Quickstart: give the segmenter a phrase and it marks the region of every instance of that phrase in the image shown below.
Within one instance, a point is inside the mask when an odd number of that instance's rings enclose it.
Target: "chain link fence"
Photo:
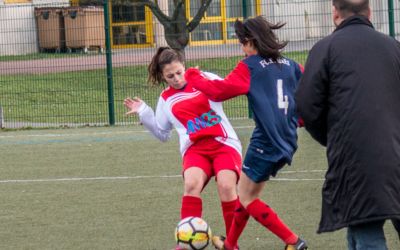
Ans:
[[[125,0],[104,2],[100,0],[93,1],[41,0],[0,0],[0,128],[100,126],[138,123],[137,117],[126,117],[122,101],[126,96],[139,96],[153,108],[164,86],[150,87],[147,83],[147,66],[157,47],[167,45],[164,28],[149,8],[138,3],[147,1],[131,1]],[[197,66],[206,71],[215,72],[224,78],[243,56],[234,33],[233,24],[235,20],[250,16],[263,15],[272,22],[286,22],[284,28],[278,32],[279,39],[290,41],[284,51],[285,55],[301,63],[305,62],[308,51],[316,41],[331,33],[334,28],[331,19],[331,1],[301,0],[218,0],[212,0],[199,25],[190,34],[188,44],[185,48],[187,66]],[[372,0],[373,16],[372,20],[375,28],[381,32],[392,35],[399,40],[400,32],[400,0],[377,1]],[[223,106],[230,119],[243,119],[249,117],[246,96],[227,101]],[[200,1],[188,0],[184,2],[185,18],[190,22],[201,7]],[[168,17],[173,17],[175,8],[173,1],[159,0],[158,7]]]

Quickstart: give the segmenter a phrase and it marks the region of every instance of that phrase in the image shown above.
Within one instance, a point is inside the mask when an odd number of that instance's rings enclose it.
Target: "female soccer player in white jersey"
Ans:
[[[282,56],[280,50],[284,48],[286,43],[279,42],[273,31],[282,27],[282,24],[271,24],[261,16],[254,18],[250,18],[243,22],[237,20],[235,24],[235,31],[246,57],[240,61],[234,70],[223,80],[216,80],[204,78],[198,69],[188,69],[185,74],[185,79],[196,88],[202,91],[213,101],[222,101],[240,95],[247,95],[254,118],[255,126],[246,154],[241,177],[238,185],[239,201],[235,211],[234,222],[226,239],[217,236],[213,238],[213,242],[217,249],[230,250],[235,246],[250,216],[254,218],[262,225],[279,237],[285,244],[285,250],[306,250],[308,245],[286,226],[270,206],[258,198],[270,177],[275,175],[285,164],[290,164],[297,147],[297,119],[294,102],[294,94],[301,74],[301,67],[295,62]]]
[[[223,111],[221,103],[212,101],[201,92],[185,81],[184,77],[185,69],[183,56],[179,52],[167,47],[161,47],[157,51],[148,67],[149,77],[149,82],[153,84],[159,84],[166,82],[168,86],[160,95],[155,114],[151,108],[139,98],[126,98],[123,103],[128,110],[127,115],[138,114],[141,122],[151,133],[161,141],[167,141],[170,137],[171,130],[175,128],[179,136],[180,150],[183,160],[183,169],[184,189],[181,208],[181,219],[191,216],[202,217],[202,205],[201,192],[211,177],[216,176],[218,192],[221,202],[222,210],[227,233],[229,232],[233,217],[237,197],[236,186],[241,169],[241,143]],[[218,79],[219,77],[210,73],[203,74],[210,79]]]

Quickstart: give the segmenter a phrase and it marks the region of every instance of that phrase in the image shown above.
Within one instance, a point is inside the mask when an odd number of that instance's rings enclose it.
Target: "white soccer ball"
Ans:
[[[175,231],[175,239],[177,244],[181,249],[192,250],[201,250],[206,248],[209,244],[212,236],[210,228],[206,221],[201,218],[197,217],[188,217],[181,220],[178,224]]]

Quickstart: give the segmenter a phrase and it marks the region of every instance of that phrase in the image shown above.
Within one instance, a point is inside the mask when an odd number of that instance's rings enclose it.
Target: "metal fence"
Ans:
[[[65,127],[125,124],[137,122],[137,118],[126,117],[122,101],[127,96],[139,96],[154,108],[162,87],[150,87],[147,83],[147,66],[157,47],[166,45],[164,28],[148,7],[137,5],[137,1],[84,1],[52,0],[48,1],[30,0],[22,1],[0,0],[0,127],[5,128],[38,127]],[[331,0],[281,0],[277,1],[257,0],[221,0],[212,1],[201,22],[190,35],[189,43],[185,49],[187,66],[199,66],[204,70],[214,72],[224,77],[243,56],[235,37],[233,26],[234,20],[248,16],[263,15],[273,22],[286,22],[285,27],[277,33],[280,39],[289,41],[284,54],[301,63],[305,62],[308,51],[316,41],[331,33],[334,28],[331,19]],[[373,16],[372,20],[376,29],[399,39],[400,31],[400,0],[372,0]],[[224,105],[227,115],[232,119],[248,118],[247,100],[244,96],[227,101]],[[200,7],[199,1],[185,1],[186,18],[191,21]],[[172,1],[157,1],[160,8],[166,16],[172,16],[175,7]]]

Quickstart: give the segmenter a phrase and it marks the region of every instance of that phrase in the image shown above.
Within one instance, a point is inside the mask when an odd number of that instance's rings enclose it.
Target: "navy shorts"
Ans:
[[[277,160],[272,158],[271,155],[266,152],[263,149],[252,146],[249,146],[245,156],[244,163],[242,167],[242,172],[244,172],[250,179],[256,183],[258,183],[269,180],[270,176],[275,177],[277,173],[287,162],[282,158]]]

